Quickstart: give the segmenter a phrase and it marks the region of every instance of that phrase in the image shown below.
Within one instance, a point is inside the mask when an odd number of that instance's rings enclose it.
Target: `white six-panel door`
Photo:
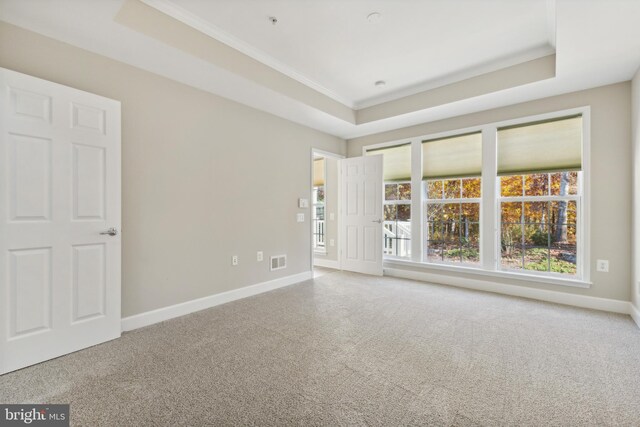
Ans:
[[[342,229],[341,265],[343,270],[351,271],[374,275],[382,275],[383,271],[382,231],[383,215],[383,169],[382,155],[358,157],[340,160],[342,187],[341,225]]]
[[[4,373],[106,341],[120,336],[120,235],[100,234],[112,227],[119,231],[121,223],[120,152],[120,103],[115,101],[5,69],[0,70],[0,373]]]

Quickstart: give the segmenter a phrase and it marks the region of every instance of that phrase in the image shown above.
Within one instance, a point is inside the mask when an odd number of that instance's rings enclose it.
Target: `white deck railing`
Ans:
[[[320,220],[314,219],[313,230],[313,249],[320,249],[325,248],[325,220]]]
[[[409,221],[385,221],[383,229],[384,231],[383,254],[401,257],[407,257],[411,255],[411,226]]]
[[[411,255],[411,226],[409,221],[398,222],[394,221],[385,221],[383,225],[383,254],[401,257],[407,257]],[[313,229],[313,249],[319,249],[325,248],[325,220],[314,220]]]

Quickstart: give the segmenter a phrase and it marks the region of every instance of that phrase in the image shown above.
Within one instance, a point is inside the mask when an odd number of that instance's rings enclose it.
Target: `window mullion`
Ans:
[[[412,261],[418,262],[422,261],[423,245],[424,236],[423,233],[423,199],[422,178],[423,174],[422,167],[422,145],[420,139],[414,139],[411,143],[411,211],[411,249],[412,253],[411,257]]]
[[[486,270],[493,270],[497,269],[498,243],[498,228],[499,220],[498,216],[497,185],[497,128],[494,126],[487,126],[482,129],[482,156],[483,162],[481,188],[480,249],[480,260],[482,268]]]

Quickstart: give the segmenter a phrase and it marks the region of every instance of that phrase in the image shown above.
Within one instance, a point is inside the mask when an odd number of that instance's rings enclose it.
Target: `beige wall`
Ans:
[[[4,23],[0,23],[0,66],[122,101],[122,183],[123,234],[122,313],[126,316],[309,270],[311,264],[309,222],[296,224],[297,198],[309,196],[311,147],[344,154],[344,141],[222,98]],[[269,272],[268,256],[283,253],[288,255],[288,269]],[[240,266],[231,267],[231,255],[240,255]],[[257,250],[264,250],[265,262],[256,263]]]
[[[631,197],[632,193],[631,104],[631,84],[626,82],[490,110],[350,140],[347,144],[349,157],[361,155],[363,146],[371,144],[459,129],[483,124],[584,106],[591,106],[591,222],[590,226],[591,244],[591,278],[593,285],[588,289],[574,288],[503,279],[491,279],[495,282],[629,301],[631,296]],[[606,259],[610,261],[610,273],[595,272],[595,259]],[[459,274],[442,273],[455,276]]]
[[[633,183],[633,261],[631,284],[632,292],[632,301],[636,308],[640,311],[640,192],[640,92],[640,68],[632,81],[632,135],[633,157],[633,172],[634,176]]]

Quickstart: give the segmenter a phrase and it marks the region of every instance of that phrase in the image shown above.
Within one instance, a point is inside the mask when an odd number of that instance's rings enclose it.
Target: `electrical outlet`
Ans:
[[[331,221],[335,220],[335,215],[333,212],[329,214],[329,218]]]
[[[305,220],[305,218],[304,213],[297,213],[296,218],[298,223],[299,222],[304,222]]]
[[[235,256],[232,256],[232,264],[233,266],[237,266],[239,262],[239,257],[237,255],[233,255]]]
[[[263,258],[263,253],[262,251],[258,251],[257,254],[257,261],[259,262],[263,261],[264,257]]]
[[[298,207],[301,208],[308,208],[309,204],[308,201],[309,203],[308,199],[300,198],[298,202]]]
[[[335,246],[335,241],[334,239],[331,239],[330,238],[329,243],[331,247]]]
[[[599,272],[609,272],[609,261],[607,260],[597,260],[596,269]]]

